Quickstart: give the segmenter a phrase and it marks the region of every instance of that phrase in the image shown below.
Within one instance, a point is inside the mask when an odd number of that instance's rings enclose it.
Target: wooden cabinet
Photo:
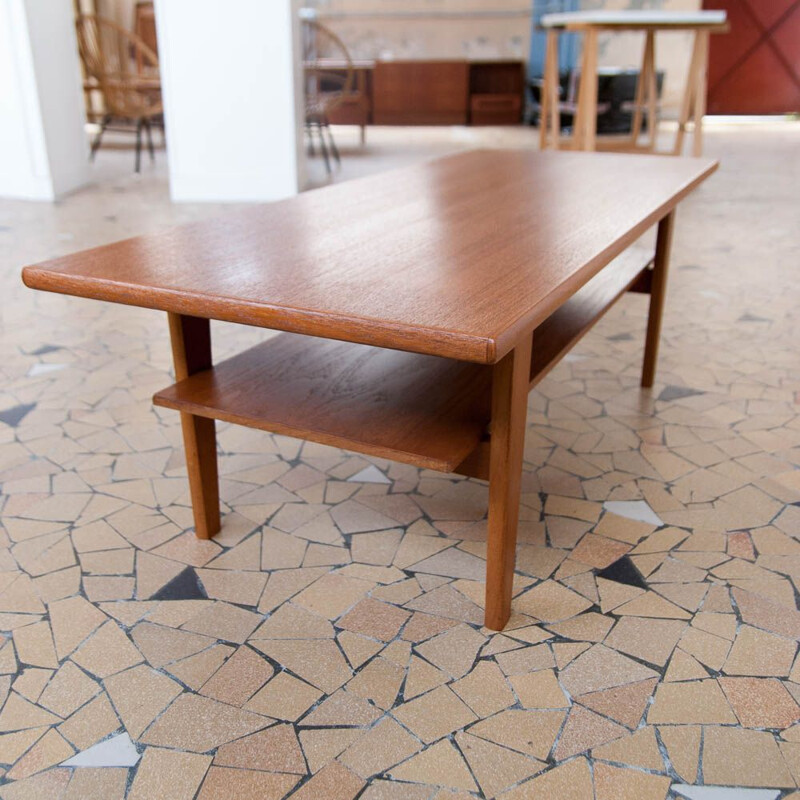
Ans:
[[[474,125],[497,125],[518,124],[521,118],[524,89],[524,66],[522,62],[471,62],[470,67],[470,123]]]
[[[373,122],[380,125],[464,125],[468,123],[469,65],[466,61],[400,61],[394,62],[378,62],[375,67],[373,86]]]

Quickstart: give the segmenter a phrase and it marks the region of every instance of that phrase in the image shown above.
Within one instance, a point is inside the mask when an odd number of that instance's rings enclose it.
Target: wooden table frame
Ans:
[[[591,14],[586,14],[587,21],[577,21],[547,26],[547,36],[540,119],[540,149],[567,147],[578,150],[613,150],[617,152],[655,152],[658,129],[658,105],[655,38],[658,31],[689,31],[694,33],[692,53],[678,119],[678,129],[671,155],[681,155],[689,123],[693,126],[692,155],[701,157],[703,149],[702,122],[705,114],[709,44],[710,34],[728,31],[727,22],[627,22],[591,21]],[[641,70],[637,82],[631,136],[598,137],[596,132],[598,75],[598,36],[604,32],[643,32],[645,36]],[[582,33],[583,41],[579,89],[572,136],[568,139],[562,138],[560,127],[558,56],[558,41],[560,31]],[[640,144],[640,139],[645,109],[648,126],[647,144]],[[566,19],[582,16],[577,13],[552,16]]]
[[[216,419],[440,471],[489,480],[485,625],[500,631],[510,616],[528,393],[626,291],[650,294],[641,386],[651,388],[654,382],[676,205],[717,168],[708,160],[513,151],[475,151],[397,171],[390,182],[378,175],[150,237],[140,237],[24,269],[23,280],[34,288],[158,309],[168,314],[176,383],[153,396],[155,405],[180,411],[196,536],[212,538],[221,526],[215,427]],[[216,365],[212,364],[210,319],[277,329],[284,332]],[[336,215],[347,221],[364,202],[372,209],[374,229],[385,231],[386,241],[374,240],[369,255],[352,251],[353,242],[364,242],[364,221],[342,233]],[[639,245],[640,237],[657,225],[655,251]],[[320,209],[329,209],[333,220],[320,219]],[[644,185],[631,192],[634,179]]]
[[[613,282],[602,273],[535,330],[524,332],[511,351],[491,367],[491,413],[486,425],[486,435],[452,472],[489,482],[489,496],[485,626],[500,631],[510,617],[528,393],[626,291],[650,293],[650,300],[641,385],[650,389],[655,377],[674,218],[674,210],[659,222],[656,248],[651,268],[637,251],[623,258]],[[221,528],[214,419],[227,420],[259,428],[262,420],[238,416],[223,404],[216,405],[200,399],[213,370],[211,358],[210,319],[170,313],[168,319],[177,384],[155,395],[154,404],[180,411],[196,535],[204,540],[213,537]],[[353,442],[306,431],[308,439],[352,448]],[[434,466],[409,454],[405,462],[429,467]],[[542,345],[534,358],[534,346],[542,336]],[[200,374],[204,380],[192,383],[188,378]],[[266,423],[267,430],[275,427],[274,423]],[[478,392],[486,386],[480,382]]]

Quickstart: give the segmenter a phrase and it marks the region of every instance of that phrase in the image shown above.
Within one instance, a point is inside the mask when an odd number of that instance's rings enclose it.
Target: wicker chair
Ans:
[[[303,61],[305,81],[305,125],[309,140],[309,152],[314,155],[314,130],[318,133],[319,141],[327,172],[331,172],[328,145],[336,160],[340,164],[340,156],[330,129],[329,113],[352,94],[355,77],[352,60],[343,42],[329,29],[313,19],[304,19],[303,24]]]
[[[75,18],[79,50],[88,86],[100,91],[103,99],[104,111],[99,131],[92,141],[91,152],[92,160],[101,144],[103,134],[113,121],[133,121],[136,126],[136,146],[135,171],[140,172],[142,141],[142,131],[146,131],[149,156],[153,161],[152,121],[163,114],[158,59],[154,52],[135,34],[114,22],[92,14],[83,14]]]

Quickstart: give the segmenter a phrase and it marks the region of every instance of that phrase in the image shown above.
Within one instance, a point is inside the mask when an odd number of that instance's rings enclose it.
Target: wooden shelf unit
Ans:
[[[217,419],[445,472],[459,472],[488,480],[488,427],[490,415],[492,366],[283,332],[211,368],[195,374],[157,393],[152,400],[156,405],[207,418]],[[530,374],[531,389],[627,290],[647,291],[650,257],[635,247],[617,258],[534,330]]]

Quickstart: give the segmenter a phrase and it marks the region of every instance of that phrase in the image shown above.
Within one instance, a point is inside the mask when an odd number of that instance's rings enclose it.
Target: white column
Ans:
[[[304,181],[301,111],[302,89],[299,61],[295,56],[299,40],[297,5],[293,0],[226,0],[220,3],[207,0],[156,0],[155,6],[166,129],[171,193],[174,201],[269,201],[297,194]]]
[[[88,180],[88,147],[84,130],[85,118],[72,3],[67,0],[0,0],[0,196],[39,200],[52,200],[85,184]]]

